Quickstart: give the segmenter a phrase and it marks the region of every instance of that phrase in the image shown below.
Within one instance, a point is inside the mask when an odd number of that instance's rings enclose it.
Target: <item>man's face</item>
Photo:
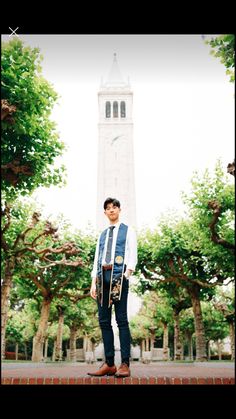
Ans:
[[[108,204],[104,212],[104,213],[108,218],[111,223],[115,223],[119,220],[119,216],[121,209],[119,207],[115,206],[111,203],[112,204]]]

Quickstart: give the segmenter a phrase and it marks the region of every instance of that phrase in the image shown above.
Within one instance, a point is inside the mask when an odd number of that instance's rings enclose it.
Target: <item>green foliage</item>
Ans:
[[[191,285],[191,281],[196,279],[203,280],[209,277],[204,270],[204,263],[197,241],[192,240],[193,232],[193,227],[190,221],[186,220],[170,220],[168,215],[160,221],[157,228],[148,239],[149,247],[152,255],[146,259],[146,254],[140,258],[138,265],[145,276],[153,281],[156,280],[161,284],[167,282],[174,282],[179,286],[185,287],[187,280]],[[140,254],[142,250],[140,247]]]
[[[101,333],[98,322],[97,317],[97,306],[91,298],[85,298],[78,301],[77,302],[65,296],[61,299],[55,298],[52,304],[50,314],[50,318],[54,320],[58,318],[58,315],[55,306],[58,304],[63,305],[64,320],[65,326],[66,324],[69,329],[73,329],[77,331],[77,337],[82,337],[86,336],[90,338],[93,342],[101,342]]]
[[[22,331],[24,327],[19,321],[18,323],[16,316],[13,318],[9,317],[6,329],[6,339],[8,343],[18,343],[22,341],[23,341]]]
[[[150,336],[150,332],[148,329],[148,325],[146,320],[143,316],[137,315],[133,317],[129,324],[130,324],[130,329],[132,338],[132,342],[134,345],[140,343],[142,339],[144,339]]]
[[[202,177],[196,172],[192,180],[192,190],[190,194],[183,195],[184,201],[188,208],[188,212],[184,218],[178,218],[173,213],[166,214],[159,221],[155,229],[143,231],[138,235],[138,257],[137,274],[140,280],[135,290],[139,294],[150,293],[150,289],[158,293],[167,293],[168,297],[165,304],[178,312],[191,306],[193,296],[201,301],[210,302],[214,297],[217,285],[223,286],[234,278],[234,256],[232,249],[234,242],[234,212],[235,206],[233,178],[225,175],[220,162],[217,162],[213,176],[206,170]],[[204,323],[210,335],[222,338],[228,333],[228,327],[221,314],[216,314],[213,309],[212,322],[207,316],[210,312],[209,308],[206,315],[205,311]],[[191,335],[194,331],[194,321],[192,307],[181,313],[181,331],[186,331]],[[145,319],[135,318],[137,325],[134,329],[136,337],[143,334],[147,327],[147,316]],[[214,226],[217,235],[222,241],[213,241],[212,223],[215,219],[215,212],[213,204],[217,204],[220,214]],[[228,313],[228,316],[232,316],[233,310],[221,305],[221,309]],[[221,245],[223,241],[227,241],[228,247]],[[232,317],[225,317],[228,323]]]
[[[95,254],[96,247],[96,243],[97,239],[95,235],[91,233],[89,234],[86,232],[78,231],[74,233],[73,234],[72,241],[73,239],[76,244],[76,245],[80,250],[81,248],[81,252],[80,256],[84,263],[83,270],[83,276],[86,277],[85,286],[90,286],[91,278],[91,273],[93,266],[93,262]],[[64,234],[65,240],[68,240],[70,236],[68,236],[68,232]]]
[[[27,195],[39,186],[46,186],[62,184],[62,177],[65,167],[53,168],[53,164],[56,158],[61,155],[64,148],[63,143],[58,140],[58,135],[55,129],[55,123],[50,120],[50,114],[57,99],[57,95],[50,83],[43,78],[40,63],[42,59],[38,48],[32,48],[23,46],[23,41],[14,39],[2,45],[2,72],[1,93],[2,99],[7,100],[9,104],[16,106],[16,111],[13,115],[14,122],[9,124],[6,120],[2,122],[2,164],[6,165],[17,161],[17,167],[23,167],[24,165],[31,174],[19,173],[16,183],[12,182],[10,176],[3,176],[2,181],[2,188],[7,194],[8,199],[13,198],[18,194]]]
[[[90,273],[91,273],[93,257],[95,251],[96,241],[95,236],[87,236],[81,233],[72,233],[68,225],[62,223],[62,228],[58,230],[58,237],[56,238],[50,235],[42,236],[45,226],[45,221],[41,220],[34,228],[28,238],[28,242],[35,242],[35,238],[39,237],[36,247],[37,252],[33,252],[30,245],[21,258],[17,258],[17,263],[13,274],[14,287],[16,287],[18,297],[22,300],[30,298],[38,302],[38,311],[40,311],[43,298],[48,299],[54,302],[51,309],[50,320],[54,321],[58,318],[58,314],[56,310],[56,303],[64,307],[65,315],[68,316],[70,311],[77,312],[76,305],[83,306],[82,298],[87,297],[91,281]],[[60,249],[67,242],[73,243],[75,248],[80,251],[78,254],[64,255],[60,253],[53,253],[48,256],[46,262],[39,257],[44,254],[45,249],[52,250]],[[62,258],[66,262],[78,261],[78,257],[81,262],[80,266],[61,265]],[[92,309],[94,310],[94,305],[91,300]]]
[[[224,289],[217,287],[216,292],[212,301],[213,304],[216,310],[223,314],[224,317],[228,323],[233,324],[235,323],[235,286],[230,285]]]
[[[229,335],[229,328],[227,323],[226,320],[221,312],[217,310],[209,303],[203,303],[202,306],[203,319],[204,325],[205,333],[207,340],[212,340],[216,341],[219,339],[223,339],[227,336]]]
[[[11,292],[11,307],[17,312],[23,312],[26,302],[30,300],[35,303],[32,307],[34,334],[39,321],[40,313],[43,299],[52,301],[49,321],[54,322],[58,320],[57,304],[64,308],[65,324],[70,327],[77,327],[82,336],[87,335],[95,342],[101,340],[96,313],[97,309],[96,303],[88,296],[91,282],[91,273],[96,245],[96,238],[94,234],[89,234],[78,231],[74,233],[70,225],[62,217],[59,221],[59,227],[55,235],[49,231],[56,231],[55,219],[51,225],[41,218],[37,208],[27,198],[27,203],[21,196],[10,209],[10,218],[11,222],[4,234],[4,238],[7,244],[7,250],[2,253],[2,267],[4,272],[6,258],[13,256],[15,261],[13,273],[13,286]],[[72,245],[75,252],[65,254],[60,253],[65,243]],[[73,266],[65,264],[78,261],[82,262]],[[8,219],[4,216],[3,227],[7,224]],[[32,221],[33,212],[37,214],[36,218]],[[42,256],[48,254],[45,261]]]
[[[189,214],[192,221],[191,233],[189,230],[189,245],[192,246],[194,242],[207,261],[207,265],[209,273],[215,269],[222,276],[226,279],[227,277],[234,278],[234,256],[233,252],[212,240],[212,233],[210,228],[214,215],[214,210],[209,206],[209,202],[216,202],[220,207],[220,216],[215,227],[216,233],[222,238],[233,245],[234,243],[234,224],[235,202],[234,186],[232,182],[232,176],[226,176],[222,168],[221,162],[217,161],[214,172],[212,176],[207,169],[202,176],[196,172],[192,179],[192,190],[189,195],[183,194],[183,199],[189,210]]]
[[[171,306],[170,308],[168,297],[163,293],[158,292],[158,295],[155,291],[151,291],[147,292],[143,298],[143,304],[137,315],[130,321],[130,325],[132,338],[133,343],[139,343],[141,339],[143,339],[152,335],[157,336],[161,336],[163,333],[163,324],[172,324],[173,312]]]
[[[18,235],[22,233],[26,229],[29,224],[31,224],[31,220],[32,216],[35,211],[39,212],[39,208],[35,206],[35,202],[32,199],[28,198],[27,201],[24,198],[23,201],[20,197],[14,201],[14,205],[10,206],[10,215],[11,221],[9,226],[4,232],[4,238],[7,244],[9,249],[12,249],[16,239]],[[6,216],[4,216],[2,222],[2,230],[5,226],[7,224],[8,220]],[[3,199],[2,204],[2,210],[5,211],[5,204]],[[36,229],[42,227],[42,223],[39,223],[40,227],[37,226]],[[5,194],[4,193],[2,198],[5,198]],[[34,234],[37,233],[34,229]]]
[[[56,339],[58,332],[58,322],[53,322],[55,323],[50,324],[47,331],[48,337],[53,339],[54,340]],[[62,340],[68,340],[70,335],[69,327],[65,324],[64,323],[63,328]]]
[[[29,300],[25,300],[24,307],[20,310],[16,308],[9,311],[7,326],[6,331],[6,336],[7,342],[17,343],[21,343],[30,341],[33,337],[35,333],[36,329],[38,316],[37,309],[35,306],[34,301]]]
[[[180,314],[179,322],[180,324],[180,329],[182,333],[186,335],[187,334],[191,335],[195,332],[194,319],[193,311],[192,307],[182,311]]]
[[[211,46],[212,50],[211,49],[211,54],[216,57],[220,58],[221,63],[226,67],[226,74],[230,76],[230,82],[234,82],[235,78],[234,68],[235,66],[234,59],[235,61],[235,35],[233,34],[226,34],[228,35],[223,35],[217,36],[213,38],[209,41],[204,41]]]

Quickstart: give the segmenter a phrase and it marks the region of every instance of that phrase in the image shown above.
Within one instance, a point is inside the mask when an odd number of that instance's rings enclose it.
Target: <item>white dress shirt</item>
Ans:
[[[126,244],[124,264],[126,265],[126,270],[130,270],[134,271],[137,263],[137,239],[136,234],[133,228],[128,227],[127,233]],[[119,222],[112,225],[116,225],[113,231],[113,239],[111,253],[111,260],[114,261],[115,250],[117,238],[118,230],[121,222]],[[91,278],[96,279],[99,248],[100,235],[97,243],[94,261],[93,269],[91,274]],[[108,239],[109,228],[108,227],[106,236],[104,249],[102,257],[102,265],[106,265],[105,259],[106,251],[107,247]]]

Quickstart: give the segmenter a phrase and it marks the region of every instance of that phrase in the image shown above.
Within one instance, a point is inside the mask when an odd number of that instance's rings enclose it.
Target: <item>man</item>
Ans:
[[[129,278],[134,271],[137,261],[137,242],[136,235],[133,229],[124,224],[119,222],[120,210],[120,202],[114,198],[107,198],[104,203],[104,213],[110,222],[110,226],[102,232],[98,240],[96,250],[92,275],[92,280],[90,292],[91,297],[97,300],[99,323],[101,329],[104,347],[105,357],[105,363],[94,373],[90,372],[87,374],[97,376],[110,375],[114,375],[118,377],[126,377],[130,376],[130,370],[129,366],[130,356],[130,333],[127,312],[127,304],[129,285]],[[114,336],[111,322],[112,314],[112,304],[115,308],[115,314],[119,332],[121,355],[121,366],[117,369],[114,363]]]

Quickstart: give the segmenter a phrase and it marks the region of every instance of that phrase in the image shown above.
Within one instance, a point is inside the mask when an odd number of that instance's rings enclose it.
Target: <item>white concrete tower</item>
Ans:
[[[115,53],[111,69],[106,81],[101,83],[100,89],[98,93],[99,119],[98,127],[99,131],[98,156],[97,198],[97,230],[103,230],[107,225],[107,220],[104,215],[103,204],[107,197],[113,197],[118,199],[121,204],[121,209],[120,220],[125,223],[136,228],[135,182],[134,177],[133,129],[132,113],[133,99],[133,94],[130,87],[129,82],[125,82],[121,74],[118,64],[116,55]]]

